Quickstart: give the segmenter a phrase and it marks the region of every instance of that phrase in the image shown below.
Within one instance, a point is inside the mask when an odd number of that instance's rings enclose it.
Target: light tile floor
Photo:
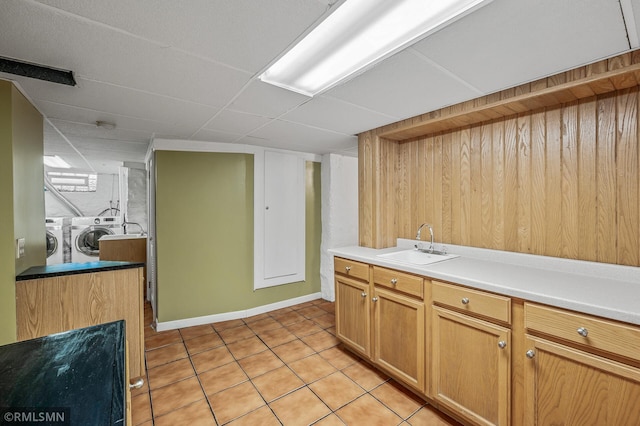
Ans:
[[[235,426],[308,425],[330,426],[335,425],[439,425],[459,425],[455,421],[443,416],[388,377],[341,348],[335,336],[334,304],[321,299],[248,318],[156,333],[149,325],[145,329],[146,380],[144,386],[132,392],[133,425],[231,425]],[[145,324],[151,323],[151,310],[148,304],[145,308]]]

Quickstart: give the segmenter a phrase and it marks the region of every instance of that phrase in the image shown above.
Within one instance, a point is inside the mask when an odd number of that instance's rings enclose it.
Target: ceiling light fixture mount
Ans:
[[[101,121],[96,121],[95,124],[98,128],[102,128],[108,130],[113,130],[116,128],[116,124],[111,122]]]
[[[330,15],[266,70],[259,78],[264,82],[312,97],[360,73],[379,62],[466,15],[492,2],[494,0],[441,0],[435,1],[413,0],[345,0]]]

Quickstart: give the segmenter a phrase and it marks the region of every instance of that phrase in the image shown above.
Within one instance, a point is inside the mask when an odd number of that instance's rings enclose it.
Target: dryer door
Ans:
[[[47,258],[48,258],[54,254],[55,254],[58,249],[58,240],[54,234],[49,231],[46,231],[46,242]]]
[[[91,226],[82,231],[77,237],[75,242],[77,250],[85,255],[97,257],[99,254],[99,240],[102,236],[109,235],[114,235],[113,231],[105,227],[97,226]]]

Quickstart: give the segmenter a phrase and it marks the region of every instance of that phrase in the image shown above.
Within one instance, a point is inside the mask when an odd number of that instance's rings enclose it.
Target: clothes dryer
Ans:
[[[122,220],[119,216],[99,216],[95,217],[78,217],[72,218],[71,239],[72,250],[71,251],[71,261],[77,263],[91,262],[99,260],[99,239],[106,235],[115,235],[123,233]]]
[[[46,247],[47,253],[46,264],[49,265],[64,263],[64,250],[65,242],[64,240],[65,228],[68,222],[66,218],[58,217],[50,217],[45,218],[46,236]]]

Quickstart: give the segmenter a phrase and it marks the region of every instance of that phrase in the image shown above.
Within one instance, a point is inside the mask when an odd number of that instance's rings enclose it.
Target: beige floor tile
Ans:
[[[336,337],[325,331],[321,331],[310,335],[300,338],[300,339],[313,349],[318,352],[336,346],[339,342]]]
[[[325,350],[318,354],[339,370],[341,370],[351,365],[359,360],[357,357],[346,350],[341,348],[340,346],[336,346]]]
[[[194,326],[180,329],[180,333],[185,341],[190,339],[204,335],[214,333],[213,327],[209,324],[203,324],[205,325]]]
[[[326,314],[326,311],[325,311],[321,309],[316,306],[311,306],[304,308],[297,311],[301,316],[302,314],[305,318],[310,319]]]
[[[203,372],[223,365],[235,361],[226,346],[222,346],[199,353],[191,357],[194,366],[197,373],[199,374]]]
[[[202,399],[205,397],[197,377],[192,377],[166,386],[155,390],[151,390],[151,398],[153,406],[153,410],[154,416],[159,416],[185,406]]]
[[[425,402],[412,393],[405,389],[392,379],[371,391],[371,395],[372,395],[397,414],[402,418],[406,419],[412,415],[425,404]]]
[[[154,426],[174,426],[178,425],[199,426],[216,426],[216,423],[206,398],[170,412],[164,415],[155,418]]]
[[[332,313],[327,313],[310,319],[314,322],[320,327],[324,329],[335,326],[335,315]]]
[[[252,336],[252,337],[228,344],[227,347],[234,357],[238,360],[264,351],[269,348],[256,336]]]
[[[186,378],[194,376],[195,372],[189,358],[183,358],[148,370],[149,382],[150,389],[156,389]]]
[[[217,333],[213,332],[213,333],[204,335],[187,340],[184,342],[187,349],[190,355],[193,355],[219,346],[224,345],[224,343]]]
[[[274,329],[281,328],[282,324],[270,317],[267,317],[251,323],[247,325],[257,334],[264,331]]]
[[[308,319],[303,320],[286,326],[287,329],[298,337],[302,337],[322,331],[322,330],[317,324],[312,321]]]
[[[384,426],[395,425],[399,425],[403,420],[374,398],[367,393],[359,398],[335,412],[345,424],[350,425]]]
[[[273,413],[269,407],[265,406],[260,408],[234,420],[226,425],[233,426],[281,426],[280,422]]]
[[[238,361],[241,366],[247,375],[251,378],[257,377],[284,365],[283,362],[270,351],[265,351],[260,353],[243,359]]]
[[[334,414],[331,414],[327,416],[318,421],[319,422],[314,423],[314,426],[345,426],[345,425],[339,417]]]
[[[316,353],[315,351],[303,342],[300,340],[295,340],[288,343],[273,348],[273,352],[283,361],[287,363],[298,360]]]
[[[217,331],[219,332],[226,329],[230,328],[234,328],[240,326],[245,325],[245,322],[241,319],[235,319],[233,320],[223,321],[215,323],[212,324],[213,328]]]
[[[265,405],[264,401],[251,382],[245,382],[241,384],[209,396],[209,401],[213,410],[216,419],[219,424],[224,424],[230,421]]]
[[[273,318],[285,326],[289,325],[305,320],[305,317],[296,312],[290,309],[289,311],[276,314],[272,314]]]
[[[298,338],[295,335],[291,333],[284,327],[268,330],[259,333],[260,339],[271,348],[278,346]]]
[[[333,302],[323,301],[325,302],[320,303],[316,305],[317,307],[324,310],[329,313],[334,314],[335,312],[335,303]]]
[[[325,416],[331,412],[329,408],[314,394],[308,388],[304,387],[269,404],[276,415],[285,426],[305,426],[310,424]]]
[[[178,343],[182,343],[182,336],[178,330],[170,330],[168,331],[160,332],[145,338],[145,350],[147,351],[155,349],[172,344]]]
[[[271,318],[270,312],[266,312],[268,313],[264,313],[252,316],[244,319],[244,321],[247,325],[251,325],[251,324],[256,322],[267,318]]]
[[[353,380],[367,391],[371,390],[388,380],[388,376],[363,362],[357,362],[343,369],[342,372]]]
[[[289,363],[290,368],[306,383],[312,383],[335,372],[336,368],[334,367],[318,355],[315,354],[308,357]]]
[[[149,369],[184,358],[188,356],[187,352],[183,343],[176,343],[145,352],[147,368]]]
[[[256,335],[247,325],[243,325],[238,327],[230,328],[219,331],[219,334],[226,344],[230,344]]]
[[[287,366],[283,366],[260,376],[252,380],[253,383],[263,397],[268,403],[292,391],[304,386],[304,382],[290,370]]]
[[[322,303],[322,299],[317,299],[315,300],[314,300],[299,304],[291,307],[292,309],[297,311],[303,309]]]
[[[309,385],[309,388],[330,408],[334,411],[359,397],[365,393],[363,389],[349,378],[340,372],[336,372]]]
[[[144,393],[131,398],[131,402],[132,420],[133,425],[138,425],[152,419],[152,414],[150,401],[150,397],[148,393]]]
[[[428,405],[423,407],[416,413],[407,420],[407,423],[412,426],[462,426],[461,424],[436,410]]]
[[[198,375],[202,386],[206,394],[209,395],[216,393],[237,385],[248,380],[247,376],[237,362],[235,361],[207,371]]]
[[[330,327],[324,330],[326,331],[334,336],[336,336],[336,331],[335,326],[331,327]]]

